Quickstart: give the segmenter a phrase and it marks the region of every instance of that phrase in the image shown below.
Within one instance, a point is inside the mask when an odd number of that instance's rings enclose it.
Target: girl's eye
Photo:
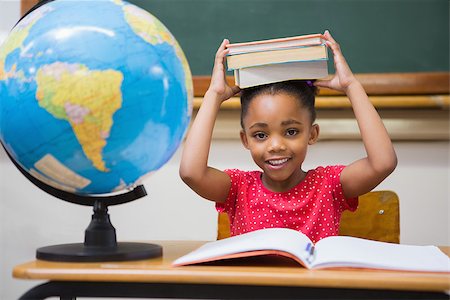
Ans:
[[[264,133],[262,132],[258,132],[253,135],[255,139],[256,138],[258,140],[263,140],[268,136]]]
[[[286,131],[286,135],[289,136],[296,136],[294,135],[298,134],[298,130],[296,129],[289,129]]]

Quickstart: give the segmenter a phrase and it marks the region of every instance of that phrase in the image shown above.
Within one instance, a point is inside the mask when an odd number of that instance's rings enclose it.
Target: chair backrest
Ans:
[[[395,243],[400,243],[399,199],[395,192],[391,191],[373,191],[359,197],[359,202],[358,209],[354,212],[345,211],[341,216],[340,229],[340,235],[344,235],[358,237],[372,240]],[[227,213],[219,213],[218,220],[218,230],[217,239],[222,239],[230,236],[230,225]]]

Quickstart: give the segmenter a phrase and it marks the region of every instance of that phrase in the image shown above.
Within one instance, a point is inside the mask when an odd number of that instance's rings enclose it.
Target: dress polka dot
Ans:
[[[217,211],[226,211],[229,215],[231,226],[231,235],[236,235],[255,230],[273,227],[282,227],[291,228],[305,233],[314,243],[325,237],[338,234],[339,224],[341,213],[346,209],[354,211],[358,204],[357,198],[351,199],[345,199],[342,192],[342,187],[340,183],[340,174],[345,166],[329,166],[321,167],[308,171],[305,179],[289,191],[273,193],[262,184],[260,171],[243,171],[235,169],[224,170],[231,177],[231,187],[226,202],[216,204]]]

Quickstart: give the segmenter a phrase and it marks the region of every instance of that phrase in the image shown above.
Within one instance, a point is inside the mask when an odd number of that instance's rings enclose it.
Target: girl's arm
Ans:
[[[239,87],[235,86],[231,87],[227,85],[225,73],[225,57],[228,52],[225,47],[230,41],[224,40],[217,51],[214,64],[210,85],[204,97],[202,104],[192,125],[189,131],[184,145],[179,172],[182,179],[189,187],[201,196],[207,199],[217,202],[224,202],[228,194],[231,183],[229,176],[224,172],[208,166],[208,159],[213,130],[215,122],[221,103],[239,92]]]
[[[367,156],[348,165],[341,173],[341,183],[343,188],[344,194],[347,198],[355,197],[366,193],[370,191],[385,179],[395,168],[397,164],[397,157],[388,133],[380,117],[370,101],[364,89],[358,80],[354,76],[341,52],[339,46],[327,30],[324,34],[326,39],[326,43],[332,51],[336,70],[334,77],[330,80],[326,81],[316,81],[316,85],[320,87],[325,87],[345,92],[351,103],[360,132]]]

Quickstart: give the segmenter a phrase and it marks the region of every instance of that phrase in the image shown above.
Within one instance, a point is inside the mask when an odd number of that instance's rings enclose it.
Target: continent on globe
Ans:
[[[67,191],[74,192],[78,189],[84,188],[91,183],[88,179],[78,175],[71,170],[66,167],[62,164],[56,158],[49,154],[47,154],[33,165],[39,172],[33,169],[30,170],[30,173],[38,179],[47,184],[51,185],[55,185],[54,181],[51,181],[47,178],[51,178],[59,182],[64,182],[65,185],[58,184],[54,187]]]
[[[68,121],[72,128],[86,155],[97,169],[101,171],[108,171],[102,157],[102,151],[110,134],[110,130],[113,124],[113,114],[121,107],[122,101],[121,84],[124,76],[119,72],[114,70],[104,70],[100,71],[90,70],[85,66],[80,64],[69,64],[61,62],[56,62],[42,67],[38,70],[36,78],[37,86],[36,97],[40,106],[46,110],[56,118]]]
[[[15,72],[16,70],[16,65],[11,66],[7,72],[5,64],[6,57],[11,53],[15,51],[19,51],[28,35],[31,28],[39,19],[45,15],[49,8],[43,6],[43,8],[31,15],[15,26],[12,30],[10,34],[10,38],[6,40],[0,49],[0,80],[6,80],[7,78],[16,76]]]

